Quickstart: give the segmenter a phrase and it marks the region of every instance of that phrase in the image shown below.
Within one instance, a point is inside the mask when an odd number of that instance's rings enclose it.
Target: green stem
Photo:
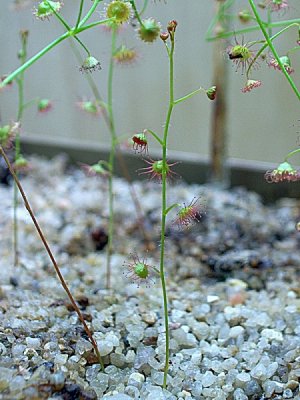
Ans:
[[[271,38],[272,34],[272,29],[271,25],[272,21],[272,13],[270,7],[267,12],[267,16],[268,24],[267,23],[268,29],[268,34]]]
[[[140,25],[143,26],[143,24],[138,11],[136,7],[135,2],[134,0],[129,0],[131,5],[132,5],[132,7],[134,11],[135,16],[137,19]]]
[[[294,92],[299,100],[300,100],[300,94],[297,88],[292,79],[286,70],[280,59],[280,58],[267,32],[258,12],[255,5],[253,0],[249,0],[249,3],[255,16],[257,21],[264,36],[267,42],[269,47],[272,52],[282,71]]]
[[[46,0],[47,3],[51,9],[56,18],[59,20],[66,29],[68,31],[72,30],[71,29],[71,28],[61,15],[56,11],[48,1],[49,0]]]
[[[13,237],[14,259],[14,267],[18,266],[19,262],[19,256],[18,233],[18,220],[17,216],[18,198],[18,190],[16,182],[14,180],[13,203]],[[18,104],[17,121],[21,122],[25,106],[24,105],[24,73],[21,73],[17,80],[18,90]],[[20,32],[22,47],[19,56],[21,66],[26,62],[27,54],[27,42],[28,32]],[[21,144],[19,131],[17,131],[15,139],[15,148],[14,161],[18,160],[21,152]],[[18,174],[16,170],[16,175],[18,178]]]
[[[10,82],[27,69],[45,54],[61,42],[70,36],[70,32],[66,32],[49,44],[34,56],[13,72],[6,77],[0,85],[0,88],[4,86],[8,83]]]
[[[215,15],[210,24],[208,28],[207,32],[205,36],[206,41],[210,41],[215,40],[220,37],[218,36],[211,36],[214,29],[220,18],[224,16],[225,10],[231,7],[235,0],[228,0],[220,7],[219,12],[217,15]]]
[[[111,18],[100,21],[97,21],[83,27],[79,27],[78,29],[66,32],[60,36],[52,42],[45,47],[39,52],[31,58],[25,63],[10,74],[0,83],[0,89],[10,82],[27,69],[49,51],[64,40],[70,37],[75,36],[79,33],[91,28],[99,25],[104,24],[112,20]]]
[[[93,4],[90,9],[85,16],[80,22],[77,27],[79,28],[83,27],[83,26],[88,20],[92,15],[97,7],[100,1],[103,1],[101,0],[94,0],[93,3]]]
[[[78,27],[74,32],[77,34],[84,31],[92,28],[99,25],[105,24],[109,22],[115,21],[115,19],[113,18],[106,18],[108,19],[97,21],[96,21],[87,25]]]
[[[74,38],[83,48],[87,53],[89,57],[91,54],[89,50],[80,39],[76,36],[74,36]]]
[[[243,34],[256,31],[261,29],[259,25],[249,27],[238,30],[225,32],[214,36],[206,35],[206,40],[208,41],[212,41],[226,38],[239,35],[239,34]],[[273,22],[269,25],[272,28],[276,28],[286,26],[295,23],[299,24],[300,23],[300,19],[291,19],[293,20],[289,20]],[[263,26],[267,26],[267,23],[266,23],[262,21]]]
[[[181,102],[186,100],[190,98],[201,91],[204,91],[205,93],[205,89],[201,87],[192,92],[176,100],[174,100],[174,105],[179,104]]]
[[[247,69],[246,75],[247,77],[248,78],[250,70],[256,61],[259,57],[262,52],[268,47],[268,42],[265,42],[265,43],[256,54],[255,56],[249,65]],[[274,40],[283,33],[287,30],[294,26],[298,26],[298,24],[295,24],[295,23],[288,26],[287,26],[275,34],[271,37],[270,36],[270,41],[272,41]]]
[[[147,7],[149,0],[144,0],[144,3],[142,8],[139,14],[140,15],[142,15],[145,11]]]
[[[167,377],[169,366],[169,343],[170,339],[169,334],[168,306],[168,302],[164,268],[165,237],[166,220],[167,210],[167,140],[171,117],[174,105],[174,66],[173,62],[174,48],[175,41],[173,35],[171,35],[171,48],[168,52],[169,58],[169,105],[164,129],[162,151],[163,172],[162,175],[162,203],[161,226],[161,238],[160,245],[161,249],[160,254],[160,277],[162,289],[163,299],[164,317],[166,338],[165,345],[165,356],[166,356],[164,369],[163,388],[166,388],[167,384]]]
[[[109,218],[108,239],[107,252],[106,275],[106,286],[108,290],[111,285],[110,281],[111,275],[111,258],[113,242],[114,226],[114,207],[113,184],[113,179],[115,156],[116,146],[117,142],[117,138],[115,128],[113,110],[113,88],[114,56],[116,49],[116,45],[117,29],[115,25],[112,25],[111,53],[108,76],[108,86],[107,109],[109,121],[109,128],[111,136],[111,145],[109,159],[109,164],[110,174],[108,179],[109,181]]]
[[[75,27],[75,29],[77,29],[80,22],[81,17],[82,13],[84,0],[81,0],[80,3],[79,11]]]
[[[180,204],[179,203],[175,203],[173,204],[166,209],[165,211],[165,215],[167,215],[172,209],[176,207],[180,207]]]
[[[148,131],[158,142],[161,146],[163,146],[163,142],[157,134],[153,131],[149,129],[147,129],[147,133]]]
[[[40,98],[38,97],[33,99],[32,99],[29,101],[25,103],[24,103],[23,107],[23,111],[27,108],[31,106],[33,104],[37,104],[40,100]]]
[[[50,3],[48,3],[54,14],[57,18],[62,24],[66,29],[67,31],[71,32],[72,30],[72,29],[59,13],[57,13]],[[80,7],[80,8],[77,21],[74,30],[77,30],[79,22],[81,17],[83,4],[84,0],[81,0]],[[90,52],[88,49],[79,38],[75,35],[74,34],[74,39],[82,46],[89,56],[90,56]]]
[[[289,158],[294,155],[300,152],[300,148],[297,149],[292,151],[288,153],[284,160],[286,163],[288,159]]]

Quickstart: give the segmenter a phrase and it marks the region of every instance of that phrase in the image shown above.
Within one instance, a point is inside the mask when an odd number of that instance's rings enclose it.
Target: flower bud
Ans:
[[[87,100],[85,101],[81,101],[77,103],[77,104],[81,110],[87,113],[94,115],[99,115],[101,112],[101,106],[97,100]]]
[[[247,9],[243,10],[238,13],[239,20],[243,23],[247,23],[251,20],[252,16],[251,12]]]
[[[51,110],[52,108],[52,104],[50,100],[46,99],[40,99],[38,103],[38,111],[42,113],[45,113]]]
[[[92,56],[88,56],[84,61],[82,65],[79,69],[82,72],[93,72],[97,70],[101,70],[101,65],[99,61],[95,58]]]
[[[210,87],[210,88],[206,90],[206,94],[209,99],[211,100],[215,100],[217,92],[217,87],[215,86],[214,86]]]
[[[26,159],[20,154],[15,161],[13,165],[14,170],[20,172],[26,172],[30,169],[28,160]]]
[[[174,33],[178,24],[176,20],[171,20],[168,24],[167,29],[169,33]]]
[[[166,41],[169,37],[169,33],[167,32],[163,32],[160,34],[160,38],[164,41]]]

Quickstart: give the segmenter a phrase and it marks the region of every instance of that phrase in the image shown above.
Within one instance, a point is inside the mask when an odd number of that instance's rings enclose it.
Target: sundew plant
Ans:
[[[158,142],[161,148],[162,155],[161,159],[155,160],[149,158],[146,162],[147,166],[141,169],[140,173],[148,175],[150,179],[158,181],[161,185],[161,225],[160,248],[160,260],[159,269],[155,267],[147,265],[144,259],[142,262],[138,256],[133,256],[133,261],[127,264],[130,278],[137,281],[140,284],[144,282],[148,284],[152,274],[157,274],[160,279],[162,291],[164,313],[165,335],[165,361],[163,387],[166,389],[169,364],[170,351],[169,346],[170,339],[169,334],[168,307],[167,289],[165,275],[165,238],[166,222],[169,212],[175,208],[178,208],[177,218],[173,221],[181,230],[198,221],[201,216],[202,210],[198,201],[200,199],[192,199],[190,203],[186,205],[174,204],[168,204],[167,195],[167,183],[176,173],[172,167],[177,163],[170,163],[167,158],[168,142],[168,138],[170,130],[171,119],[174,107],[182,102],[187,100],[201,91],[204,91],[209,99],[214,100],[216,95],[216,87],[214,86],[206,90],[201,87],[190,93],[180,98],[175,98],[174,81],[174,63],[175,39],[178,22],[172,19],[168,24],[166,30],[160,33],[160,39],[164,44],[168,56],[169,66],[169,100],[167,106],[167,113],[162,134],[160,135],[149,128],[144,130],[142,134],[133,135],[133,148],[141,153],[148,151],[148,137],[152,136],[153,139]],[[158,26],[155,31],[157,36],[159,32]],[[146,30],[141,33],[146,38]],[[154,35],[150,37],[153,41]]]
[[[244,77],[245,83],[241,90],[244,94],[261,87],[263,83],[259,78],[259,68],[264,66],[275,71],[282,75],[296,96],[295,102],[300,100],[300,93],[294,78],[297,73],[293,67],[293,59],[299,58],[300,44],[300,19],[289,17],[294,9],[289,0],[268,0],[258,1],[250,0],[243,2],[232,0],[224,0],[208,30],[206,39],[210,41],[219,40],[231,41],[226,50],[226,57]],[[298,148],[288,153],[280,164],[274,169],[266,172],[265,178],[268,183],[293,182],[300,180],[300,173],[290,164],[289,159],[300,152]],[[279,53],[277,44],[288,31],[292,31],[292,40],[284,51]],[[214,29],[220,21],[227,21],[223,26],[231,26],[230,30]],[[248,39],[248,36],[259,33],[261,38],[257,40]]]
[[[1,77],[0,96],[11,83],[16,82],[22,95],[23,79],[25,72],[63,42],[71,39],[80,55],[81,61],[77,73],[87,74],[95,99],[81,102],[79,107],[92,114],[105,114],[110,134],[110,148],[108,161],[101,160],[92,166],[84,166],[88,173],[104,176],[108,181],[109,222],[106,272],[107,278],[106,287],[110,289],[110,259],[113,252],[114,208],[113,178],[115,170],[116,151],[124,132],[119,132],[116,126],[115,116],[118,105],[114,98],[113,84],[115,63],[131,63],[136,55],[133,50],[125,45],[117,43],[119,29],[124,25],[131,26],[133,35],[137,35],[145,47],[158,41],[166,55],[166,64],[160,67],[168,69],[168,99],[165,105],[165,117],[162,130],[157,133],[151,125],[130,135],[133,152],[143,157],[145,165],[138,173],[158,182],[161,189],[160,223],[159,258],[158,266],[148,264],[144,254],[132,254],[124,261],[125,275],[136,284],[148,286],[157,278],[161,284],[165,338],[164,371],[162,387],[167,388],[170,356],[170,337],[168,295],[165,266],[165,247],[167,218],[177,209],[177,216],[173,221],[174,227],[183,231],[202,217],[203,209],[199,198],[192,198],[188,204],[169,203],[168,194],[169,180],[176,179],[176,162],[168,160],[169,140],[176,127],[172,126],[172,117],[177,105],[189,100],[192,96],[203,92],[209,100],[214,100],[218,95],[216,86],[206,85],[207,90],[195,83],[195,90],[187,94],[177,95],[175,74],[176,64],[176,33],[181,27],[181,21],[173,19],[171,12],[171,0],[165,4],[170,10],[170,18],[166,26],[162,26],[159,21],[147,15],[148,0],[140,1],[131,0],[93,1],[78,0],[75,6],[77,11],[76,18],[72,21],[66,21],[63,12],[63,2],[59,0],[44,0],[34,3],[33,13],[40,23],[48,23],[56,17],[64,31],[30,58],[25,54],[27,35],[23,33],[23,51],[20,66],[6,76]],[[299,19],[284,19],[289,6],[288,0],[268,0],[260,1],[248,0],[248,9],[241,9],[236,15],[232,14],[233,6],[238,6],[241,2],[232,0],[224,0],[206,35],[208,40],[230,40],[225,56],[246,79],[241,90],[246,95],[253,90],[261,87],[263,83],[257,76],[259,66],[263,64],[283,75],[298,101],[300,97],[299,91],[294,81],[293,57],[297,55],[300,48]],[[24,102],[22,97],[19,104],[19,111],[15,122],[0,128],[0,152],[6,162],[33,222],[51,260],[59,279],[82,323],[103,370],[104,363],[96,342],[61,273],[54,256],[36,219],[18,176],[16,165],[12,165],[6,152],[14,146],[16,153],[16,162],[20,157],[20,143],[17,129],[21,120]],[[108,65],[107,92],[104,101],[100,95],[102,60],[92,51],[92,47],[82,39],[81,33],[103,25],[110,33],[110,48]],[[287,159],[297,153],[298,149],[288,154],[278,168],[265,174],[268,182],[295,181],[300,179],[300,173],[293,168]],[[242,27],[228,31],[214,31],[214,27],[220,19],[238,20]],[[289,30],[294,31],[294,40],[282,55],[278,53],[276,43]],[[151,158],[151,142],[155,142],[159,145],[160,155],[157,159]],[[256,31],[260,36],[257,40],[247,39],[247,35]],[[40,106],[43,110],[49,107],[45,101]],[[282,18],[274,20],[274,15],[278,15]],[[92,72],[93,80],[89,79]]]
[[[167,287],[165,275],[165,248],[166,220],[170,211],[177,208],[179,213],[173,222],[180,229],[185,229],[191,224],[198,221],[201,216],[202,210],[198,198],[191,199],[189,204],[168,204],[167,192],[168,180],[177,175],[173,168],[176,164],[168,161],[168,139],[171,128],[171,119],[174,107],[200,92],[204,92],[209,100],[214,100],[218,89],[214,86],[205,89],[197,85],[197,89],[179,98],[175,97],[174,80],[174,63],[175,39],[178,22],[171,19],[163,31],[160,23],[151,17],[144,18],[148,1],[141,2],[140,10],[134,0],[114,0],[105,4],[100,0],[95,0],[88,4],[88,10],[84,12],[87,1],[82,0],[78,1],[78,11],[76,19],[72,23],[66,20],[63,15],[63,3],[59,1],[44,0],[35,3],[33,11],[36,18],[42,22],[47,22],[54,18],[60,22],[64,32],[32,57],[23,57],[18,68],[6,76],[2,77],[0,87],[1,93],[14,81],[21,82],[26,71],[54,48],[64,41],[72,39],[84,56],[78,72],[86,74],[97,73],[102,69],[101,63],[80,36],[82,32],[103,25],[111,32],[111,49],[109,57],[108,80],[108,87],[106,103],[101,99],[96,82],[89,80],[95,95],[95,101],[79,104],[84,109],[95,114],[104,109],[111,136],[111,147],[108,161],[101,161],[86,168],[88,172],[106,176],[109,182],[109,231],[107,261],[107,287],[110,287],[110,259],[113,249],[113,228],[114,220],[113,197],[113,179],[116,151],[119,141],[115,125],[113,99],[113,85],[114,63],[130,63],[134,58],[134,51],[124,45],[117,47],[117,33],[122,24],[130,24],[134,27],[133,32],[141,41],[148,45],[158,40],[165,49],[168,60],[169,82],[169,98],[166,107],[166,116],[161,135],[155,132],[148,126],[141,132],[131,135],[133,150],[143,156],[146,166],[140,170],[140,174],[148,175],[150,179],[157,180],[161,186],[161,214],[160,255],[159,268],[147,264],[146,260],[136,255],[132,255],[132,261],[125,262],[129,277],[138,284],[150,284],[153,276],[157,276],[161,282],[164,321],[165,329],[165,360],[163,386],[166,389],[170,355]],[[1,130],[0,143],[0,151],[6,163],[38,233],[51,260],[60,281],[81,321],[103,370],[104,364],[96,342],[64,279],[54,256],[33,212],[28,199],[23,189],[15,167],[10,161],[6,153],[9,147],[14,146],[19,152],[19,146],[15,139],[15,124],[9,129]],[[155,160],[149,157],[148,141],[150,137],[158,143],[161,149],[161,159]],[[42,102],[40,107],[48,109],[48,103]],[[21,117],[19,112],[16,123],[17,126]],[[23,99],[18,107],[23,107]]]

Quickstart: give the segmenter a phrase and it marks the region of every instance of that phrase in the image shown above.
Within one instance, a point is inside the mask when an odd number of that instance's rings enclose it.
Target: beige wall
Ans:
[[[244,77],[229,64],[228,106],[229,110],[229,156],[249,160],[281,161],[283,155],[297,145],[297,139],[300,129],[298,101],[280,72],[269,70],[264,64],[257,72],[256,77],[264,82],[263,87],[248,94],[242,94],[240,89],[244,84]],[[23,125],[24,136],[40,136],[47,140],[82,141],[86,144],[108,144],[109,138],[104,121],[81,113],[73,104],[82,97],[91,97],[91,92],[85,78],[78,70],[78,64],[68,43],[64,42],[35,64],[26,74],[26,96],[28,100],[38,96],[54,99],[55,107],[52,114],[38,116],[34,108],[26,110]],[[140,55],[136,65],[129,67],[119,67],[115,69],[114,96],[115,116],[118,135],[130,134],[147,127],[160,133],[165,119],[168,84],[167,55],[160,40],[148,46],[137,39],[130,26],[120,34],[119,41],[130,47],[135,46]],[[179,97],[200,86],[209,87],[212,83],[212,44],[205,42],[204,36],[212,15],[212,0],[171,0],[164,2],[151,3],[146,15],[157,17],[164,27],[170,18],[178,20],[175,66],[175,96]],[[0,24],[0,74],[7,73],[18,66],[16,55],[19,46],[18,30],[30,29],[28,56],[33,55],[63,31],[58,22],[54,20],[42,22],[34,18],[29,9],[13,12],[9,8],[7,0],[0,0],[1,5]],[[170,149],[208,155],[211,103],[201,94],[175,108],[170,131]],[[110,36],[99,27],[83,34],[82,38],[102,64],[103,69],[93,75],[105,99]],[[15,87],[0,95],[0,110],[3,123],[15,118],[17,91]],[[70,22],[75,20],[76,10],[72,11],[72,5],[80,3],[75,1],[65,1],[63,14]],[[300,52],[296,52],[293,57],[296,72],[293,76],[299,88]],[[295,43],[296,29],[287,34],[287,40],[279,43],[278,48],[287,49],[286,43]],[[289,1],[295,5],[289,10],[295,19],[300,17],[300,7],[296,0]],[[254,34],[255,40],[261,36]],[[89,7],[91,1],[85,1]]]

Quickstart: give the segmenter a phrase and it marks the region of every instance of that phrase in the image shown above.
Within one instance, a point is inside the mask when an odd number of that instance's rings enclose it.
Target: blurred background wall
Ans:
[[[263,63],[253,78],[262,80],[264,86],[244,95],[241,90],[245,83],[245,77],[241,75],[224,55],[229,67],[228,98],[228,155],[233,158],[279,163],[286,153],[297,146],[300,128],[299,115],[299,102],[281,73],[269,68]],[[84,75],[78,71],[78,64],[69,43],[65,41],[32,66],[25,74],[25,95],[27,100],[37,97],[53,99],[54,105],[53,111],[45,115],[38,114],[34,106],[25,111],[22,134],[26,138],[32,138],[57,144],[78,144],[86,147],[107,146],[110,139],[103,119],[91,116],[79,111],[75,103],[83,98],[88,99],[93,97]],[[133,47],[138,51],[139,57],[135,65],[127,67],[116,66],[114,85],[114,101],[117,132],[121,135],[129,135],[147,128],[161,133],[166,113],[168,90],[168,62],[165,49],[160,39],[150,45],[140,41],[130,25],[119,33],[118,43]],[[152,16],[161,22],[163,29],[171,18],[177,20],[175,67],[175,97],[180,97],[200,86],[207,87],[212,86],[212,53],[213,43],[206,42],[204,36],[213,16],[214,0],[184,0],[150,1],[144,17]],[[31,7],[16,11],[12,9],[13,1],[1,0],[0,29],[0,75],[9,73],[20,65],[16,55],[20,48],[19,29],[29,29],[28,54],[29,58],[64,31],[55,17],[45,21],[36,20],[31,11]],[[212,104],[203,93],[175,107],[171,125],[169,146],[170,150],[186,152],[192,157],[207,157],[209,153],[209,144]],[[103,28],[98,27],[82,34],[81,38],[87,44],[95,57],[101,61],[102,69],[93,74],[103,98],[106,99],[110,36]],[[17,111],[17,86],[15,85],[0,96],[1,124],[15,119]],[[294,45],[297,38],[297,29],[292,29],[276,43],[279,53]],[[65,1],[62,13],[72,26],[75,21],[79,1]],[[300,18],[300,0],[290,0],[290,10],[280,17],[284,19],[288,16]],[[298,88],[300,84],[300,52],[295,52],[291,58],[296,72],[293,76]],[[238,0],[241,9],[248,2]],[[260,39],[261,35],[257,32],[250,37]],[[86,7],[92,3],[86,0]],[[152,142],[151,147],[157,146]]]

